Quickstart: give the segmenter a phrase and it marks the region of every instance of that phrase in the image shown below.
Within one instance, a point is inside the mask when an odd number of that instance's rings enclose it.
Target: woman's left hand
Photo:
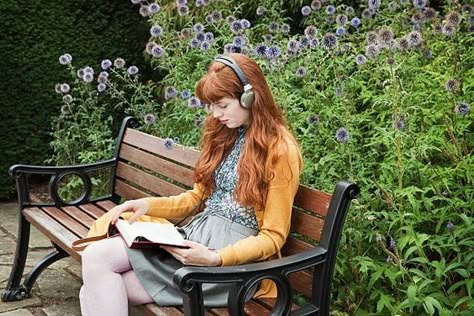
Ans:
[[[201,244],[186,240],[185,239],[184,244],[190,248],[181,248],[169,246],[159,246],[168,252],[175,258],[181,262],[185,265],[208,266],[219,266],[223,263],[219,254],[219,253],[214,250],[211,250],[205,246]]]

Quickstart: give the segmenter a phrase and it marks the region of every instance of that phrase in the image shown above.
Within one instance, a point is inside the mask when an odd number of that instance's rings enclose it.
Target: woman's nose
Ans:
[[[217,110],[219,109],[214,108],[213,113],[213,117],[216,118],[220,117],[222,115],[222,111]]]

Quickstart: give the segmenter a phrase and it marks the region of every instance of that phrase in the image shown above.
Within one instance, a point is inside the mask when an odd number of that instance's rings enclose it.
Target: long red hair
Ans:
[[[245,145],[240,155],[238,166],[239,177],[234,195],[237,201],[243,205],[250,206],[260,209],[264,208],[269,181],[274,177],[272,170],[278,158],[278,153],[285,152],[285,147],[279,147],[288,145],[285,139],[289,139],[296,144],[296,141],[288,130],[287,123],[282,110],[277,105],[268,86],[264,75],[257,63],[245,55],[239,54],[228,54],[242,70],[253,88],[255,98],[250,111],[250,123],[246,133]],[[201,155],[195,167],[194,180],[201,183],[208,192],[215,188],[213,173],[223,159],[230,151],[237,137],[237,129],[230,129],[221,123],[211,115],[207,115],[200,143]],[[213,62],[209,67],[208,72],[197,82],[195,94],[203,102],[207,104],[215,103],[224,97],[239,99],[244,90],[237,76],[231,68],[219,62]]]

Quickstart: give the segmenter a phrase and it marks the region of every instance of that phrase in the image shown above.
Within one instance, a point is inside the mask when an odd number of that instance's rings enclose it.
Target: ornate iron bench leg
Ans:
[[[2,301],[8,302],[9,301],[14,301],[21,300],[28,297],[29,294],[24,286],[20,284],[26,261],[28,251],[30,231],[30,224],[23,215],[20,210],[20,216],[18,232],[18,237],[16,251],[12,269],[8,283],[4,293],[2,293]]]

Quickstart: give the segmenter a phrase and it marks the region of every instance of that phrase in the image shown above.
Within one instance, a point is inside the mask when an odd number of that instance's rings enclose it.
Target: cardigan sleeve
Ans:
[[[302,166],[302,158],[297,144],[289,144],[287,151],[283,153],[276,163],[274,177],[269,183],[266,201],[263,213],[263,218],[259,232],[256,236],[249,236],[233,244],[223,248],[218,251],[222,259],[222,266],[237,265],[253,261],[262,261],[278,253],[284,244],[289,233],[291,222],[291,217],[293,201],[299,185],[299,177]]]
[[[149,203],[149,209],[146,215],[149,215],[155,217],[161,217],[167,219],[180,219],[189,215],[198,204],[207,197],[201,184],[195,182],[193,189],[187,191],[175,196],[165,197],[155,197],[143,198]]]

